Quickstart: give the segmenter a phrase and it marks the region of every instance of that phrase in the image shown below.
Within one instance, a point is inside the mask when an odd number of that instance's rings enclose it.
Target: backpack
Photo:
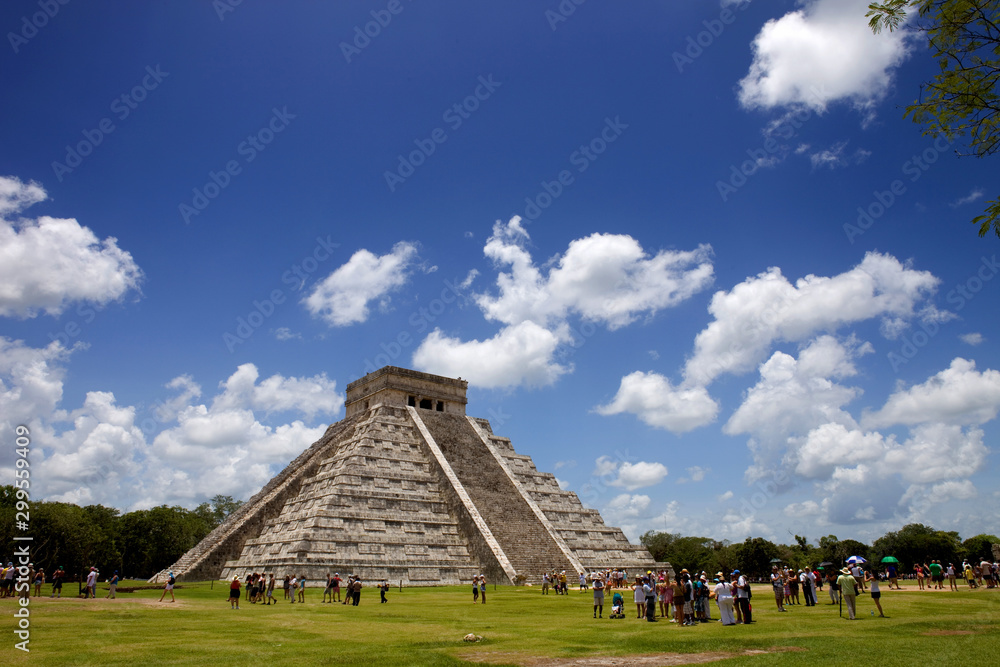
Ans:
[[[175,584],[176,580],[175,577],[171,576],[168,580],[168,582],[171,586]]]

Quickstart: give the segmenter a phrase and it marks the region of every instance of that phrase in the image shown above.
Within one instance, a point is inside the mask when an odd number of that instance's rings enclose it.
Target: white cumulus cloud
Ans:
[[[706,385],[723,373],[744,373],[761,361],[776,341],[802,342],[821,330],[831,331],[848,324],[878,317],[913,318],[917,305],[935,290],[940,281],[928,272],[911,269],[890,255],[869,252],[859,265],[848,271],[832,277],[809,275],[791,284],[776,267],[736,285],[729,291],[719,291],[713,297],[708,310],[715,318],[696,338],[694,354],[685,365],[685,379],[689,384]]]
[[[370,313],[368,304],[379,299],[384,306],[389,294],[406,283],[417,254],[417,247],[412,243],[398,242],[389,254],[378,256],[365,249],[358,250],[349,260],[317,284],[303,302],[314,317],[321,317],[332,326],[346,326],[367,321]]]
[[[873,35],[865,17],[869,0],[806,0],[799,9],[766,22],[753,41],[753,59],[748,73],[739,83],[739,100],[746,108],[770,108],[799,105],[823,112],[831,102],[845,100],[866,111],[885,95],[891,84],[892,70],[904,60],[908,53],[904,30]]]
[[[990,369],[981,372],[977,371],[975,362],[956,357],[951,363],[950,367],[936,374],[923,383],[894,392],[880,410],[864,417],[863,423],[866,428],[878,428],[899,424],[909,425],[933,422],[955,424],[982,424],[995,418],[1000,410],[1000,372]]]
[[[674,387],[668,378],[653,372],[636,371],[623,377],[615,397],[606,405],[596,406],[595,411],[600,415],[611,415],[630,412],[648,425],[678,433],[683,433],[714,421],[720,406],[709,394],[705,387]]]
[[[60,219],[44,216],[37,219],[8,220],[26,207],[48,198],[45,192],[37,183],[26,184],[14,177],[0,177],[0,316],[35,317],[41,311],[57,316],[72,302],[89,302],[100,306],[120,299],[131,290],[138,289],[143,274],[129,253],[118,247],[116,238],[110,237],[101,241],[92,230],[73,219]]]
[[[711,248],[705,245],[691,251],[662,250],[651,255],[628,235],[596,234],[570,242],[566,252],[538,266],[527,248],[530,237],[517,215],[505,223],[498,221],[484,247],[484,254],[500,268],[496,281],[497,293],[477,293],[475,300],[486,319],[504,325],[491,339],[466,341],[435,328],[414,351],[413,364],[418,369],[445,375],[460,375],[477,387],[541,386],[551,384],[574,368],[556,361],[559,348],[574,344],[574,334],[569,322],[572,316],[615,330],[677,304],[708,286],[712,280]],[[468,282],[477,275],[470,272]]]
[[[515,325],[505,327],[491,339],[466,341],[447,336],[437,328],[425,338],[413,355],[414,366],[420,370],[450,377],[462,377],[475,386],[490,388],[522,386],[544,386],[552,384],[562,375],[570,371],[572,366],[556,363],[554,359],[556,350],[560,343],[560,336],[530,321],[525,321]]]

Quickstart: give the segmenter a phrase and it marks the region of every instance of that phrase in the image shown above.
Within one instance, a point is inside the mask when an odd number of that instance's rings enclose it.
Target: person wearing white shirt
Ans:
[[[734,570],[732,574],[736,577],[736,602],[740,608],[743,621],[743,625],[752,623],[752,617],[750,603],[749,583],[745,576],[742,575],[739,570]]]
[[[87,575],[86,582],[87,594],[92,599],[96,598],[96,583],[98,572],[95,567],[91,567],[89,574]]]
[[[736,625],[734,613],[734,600],[731,593],[729,584],[726,581],[722,572],[718,572],[716,576],[717,584],[714,589],[714,595],[719,609],[722,625]]]

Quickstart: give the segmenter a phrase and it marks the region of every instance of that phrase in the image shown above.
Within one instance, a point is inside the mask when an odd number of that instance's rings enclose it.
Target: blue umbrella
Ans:
[[[846,561],[847,563],[852,564],[862,564],[867,562],[865,558],[858,556],[850,556]]]

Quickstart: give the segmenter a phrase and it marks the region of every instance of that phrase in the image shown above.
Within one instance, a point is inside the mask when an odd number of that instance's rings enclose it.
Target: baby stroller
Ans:
[[[624,608],[624,601],[621,593],[616,592],[613,597],[612,604],[612,610],[609,618],[614,619],[625,619]]]

